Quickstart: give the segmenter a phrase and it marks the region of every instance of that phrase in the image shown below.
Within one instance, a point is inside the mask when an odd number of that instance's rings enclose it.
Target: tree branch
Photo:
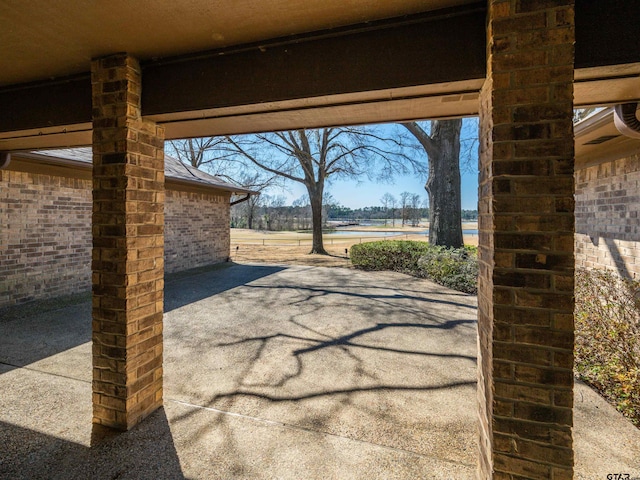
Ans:
[[[255,157],[245,150],[236,142],[229,136],[225,136],[230,144],[233,145],[236,150],[247,159],[257,166],[269,172],[283,177],[293,181],[305,184],[305,179],[292,175],[280,170],[272,168],[259,161]]]
[[[406,122],[400,124],[403,126],[416,138],[426,151],[428,156],[431,157],[437,155],[437,146],[430,136],[415,122]]]

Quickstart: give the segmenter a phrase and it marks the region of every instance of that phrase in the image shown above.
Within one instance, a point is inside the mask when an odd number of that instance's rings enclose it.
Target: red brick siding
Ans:
[[[91,237],[91,182],[87,180],[10,171],[0,171],[0,307],[33,300],[80,292],[88,289],[91,281],[90,263],[92,242]]]
[[[91,201],[91,180],[1,170],[0,175],[0,308],[33,300],[87,291],[91,288]],[[226,261],[229,255],[229,198],[227,194],[215,195],[204,193],[191,193],[167,190],[165,208],[165,272],[175,272],[199,266]]]
[[[230,231],[229,194],[212,195],[200,193],[177,191],[166,191],[165,218],[165,271],[169,273],[210,264],[226,261],[229,256],[230,248]]]
[[[587,167],[576,167],[576,267],[604,268],[616,271],[622,276],[633,278],[640,278],[640,218],[638,213],[640,209],[640,153],[628,157]]]

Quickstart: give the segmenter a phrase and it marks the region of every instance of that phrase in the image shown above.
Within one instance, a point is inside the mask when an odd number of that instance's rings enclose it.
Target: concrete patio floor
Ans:
[[[167,278],[165,306],[165,406],[127,434],[116,434],[91,426],[91,302],[71,302],[51,308],[8,310],[0,320],[0,478],[173,479],[177,478],[220,479],[250,478],[297,479],[457,479],[474,478],[476,459],[476,297],[448,290],[429,282],[390,272],[370,273],[338,268],[231,265]],[[625,472],[640,479],[640,432],[586,386],[577,383],[575,421],[576,478],[607,478],[607,474]]]

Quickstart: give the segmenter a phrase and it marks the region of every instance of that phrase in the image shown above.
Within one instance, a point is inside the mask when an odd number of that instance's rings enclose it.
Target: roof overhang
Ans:
[[[92,164],[85,160],[75,159],[69,156],[59,156],[34,152],[23,151],[14,153],[6,169],[37,174],[47,174],[86,179],[91,179]],[[170,174],[165,176],[165,183],[169,189],[191,191],[222,192],[239,195],[257,195],[258,193],[253,190],[227,183],[217,184],[207,183],[197,178],[192,179],[172,176]]]

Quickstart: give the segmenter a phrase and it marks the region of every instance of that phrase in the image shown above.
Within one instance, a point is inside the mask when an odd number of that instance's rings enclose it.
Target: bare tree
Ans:
[[[283,208],[286,203],[286,198],[280,194],[276,196],[267,196],[267,200],[265,204],[266,209],[265,214],[265,218],[267,230],[273,231],[274,230],[281,230],[283,221]]]
[[[458,248],[463,246],[461,218],[460,143],[461,118],[452,120],[435,120],[431,121],[430,135],[416,122],[401,123],[418,141],[428,156],[429,169],[428,178],[425,187],[429,196],[430,211],[429,242],[436,245]]]
[[[246,219],[246,227],[253,230],[253,223],[258,209],[262,203],[260,194],[275,183],[277,177],[264,175],[262,172],[243,172],[236,183],[243,187],[259,193],[250,195],[246,199],[240,198],[236,199],[232,199],[232,205],[237,204],[236,209],[243,212]]]
[[[308,196],[309,195],[305,194],[293,201],[292,206],[297,209],[298,215],[297,228],[305,230],[309,229],[310,225],[311,213],[311,208]]]
[[[400,202],[401,214],[402,226],[404,226],[407,222],[409,218],[410,199],[412,195],[410,192],[405,191],[400,194]]]
[[[425,214],[425,218],[426,218],[428,222],[430,217],[429,203],[428,196],[425,196],[423,199],[421,207],[423,210]]]
[[[250,195],[248,199],[241,203],[236,202],[234,205],[235,196],[232,199],[232,205],[231,209],[232,219],[232,227],[246,228],[251,229],[257,228],[256,226],[256,222],[259,218],[259,212],[268,198],[268,196],[263,194],[258,195]]]
[[[383,177],[390,178],[396,173],[407,173],[412,169],[417,172],[422,171],[424,167],[402,153],[402,145],[397,139],[381,136],[376,128],[368,127],[343,127],[307,130],[303,128],[299,130],[230,137],[226,137],[230,150],[236,157],[285,179],[303,184],[306,188],[310,201],[312,216],[312,248],[310,253],[327,254],[323,244],[322,231],[322,207],[325,184],[328,178],[356,178],[363,175],[369,176],[377,170]]]
[[[323,225],[326,226],[328,218],[328,213],[332,206],[339,205],[339,203],[331,193],[325,190],[322,201],[322,213]]]
[[[227,141],[225,137],[204,137],[169,141],[168,153],[176,156],[181,162],[212,174],[255,192],[260,193],[269,187],[277,184],[278,176],[270,175],[261,170],[252,169],[248,170],[240,163],[234,160],[229,150]],[[231,202],[234,212],[240,212],[246,219],[246,227],[252,230],[254,220],[258,209],[264,202],[259,195],[252,194],[247,196],[241,195],[232,197]]]
[[[391,214],[392,222],[392,226],[395,227],[396,210],[398,205],[398,202],[395,196],[391,195],[390,198],[389,203]]]
[[[172,140],[168,142],[170,147],[167,153],[175,155],[181,162],[192,166],[201,170],[205,170],[209,173],[229,179],[229,171],[232,166],[229,160],[227,151],[223,148],[226,141],[224,137],[204,137],[202,138],[197,138],[178,140]]]
[[[395,198],[388,192],[384,194],[380,200],[382,205],[385,210],[385,226],[387,225],[388,221],[389,213],[389,209],[392,205],[393,204],[393,208],[395,208]]]

